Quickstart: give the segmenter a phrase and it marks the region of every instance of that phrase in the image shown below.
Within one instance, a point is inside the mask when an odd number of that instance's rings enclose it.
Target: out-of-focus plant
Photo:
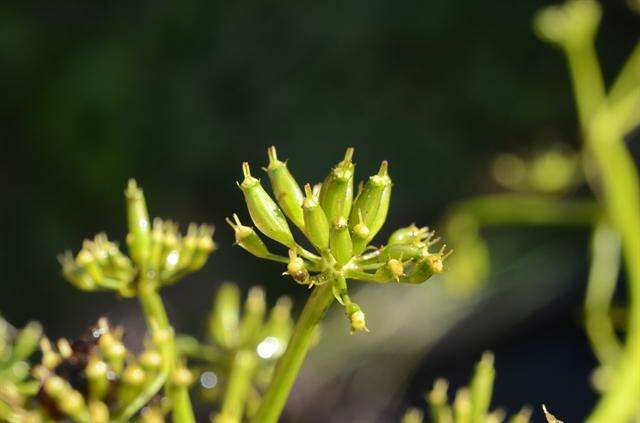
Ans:
[[[14,422],[25,421],[33,417],[25,408],[28,401],[38,392],[39,384],[30,378],[30,368],[29,358],[37,350],[42,334],[42,329],[40,325],[34,322],[30,323],[19,331],[13,327],[0,316],[0,421]]]
[[[535,30],[541,38],[559,47],[566,55],[573,84],[580,126],[584,143],[579,155],[557,146],[528,161],[512,154],[502,155],[496,161],[492,170],[498,183],[513,192],[475,197],[461,202],[452,208],[445,222],[447,240],[458,252],[450,261],[450,271],[444,275],[451,287],[468,292],[478,286],[489,273],[489,250],[480,235],[481,228],[491,226],[548,226],[563,227],[582,226],[593,229],[591,246],[592,258],[585,302],[585,323],[588,336],[601,367],[594,373],[594,384],[604,395],[589,418],[590,422],[626,422],[640,415],[640,263],[640,186],[637,169],[625,142],[625,136],[640,124],[640,43],[635,48],[610,88],[605,87],[594,44],[601,13],[599,5],[593,0],[571,0],[561,6],[548,7],[537,14],[534,21]],[[619,272],[621,258],[627,271],[628,301],[627,333],[624,342],[617,335],[611,312],[611,304]],[[596,198],[570,198],[568,191],[581,181],[586,181]],[[582,169],[584,177],[578,176],[577,169]]]
[[[109,290],[117,292],[120,296],[138,298],[150,332],[146,351],[137,358],[129,354],[121,340],[122,330],[113,330],[103,321],[87,335],[90,339],[81,340],[79,344],[59,343],[57,353],[46,340],[43,344],[43,362],[37,375],[42,381],[41,395],[55,406],[54,413],[61,413],[76,421],[128,421],[164,390],[174,422],[194,422],[194,417],[188,391],[192,376],[176,352],[173,329],[169,322],[159,291],[162,286],[174,283],[186,275],[201,268],[215,247],[212,237],[214,227],[190,225],[185,236],[181,235],[174,223],[156,218],[151,223],[143,192],[131,179],[125,192],[129,232],[126,238],[129,253],[127,257],[104,233],[84,242],[81,251],[74,257],[69,251],[60,257],[64,277],[77,287],[86,291]],[[65,378],[65,369],[70,363],[78,368],[77,372],[88,380],[88,389],[79,387],[73,378]],[[115,396],[106,397],[105,386],[114,384],[114,377],[119,381]],[[149,409],[142,419],[163,420],[161,413]],[[50,413],[45,408],[41,408],[47,417]]]
[[[251,219],[260,232],[288,248],[288,257],[271,252],[252,227],[243,225],[237,215],[227,221],[235,230],[236,244],[257,257],[287,264],[285,273],[297,282],[314,288],[295,327],[288,347],[276,366],[273,378],[253,420],[266,423],[277,421],[308,350],[315,328],[334,299],[342,305],[349,320],[352,332],[367,330],[364,311],[352,301],[348,291],[347,280],[351,279],[365,282],[418,284],[444,269],[443,262],[450,253],[446,253],[444,246],[437,251],[430,250],[438,240],[432,231],[412,225],[396,230],[389,238],[386,245],[372,247],[371,242],[385,222],[390,202],[392,183],[388,173],[388,163],[383,161],[378,172],[360,185],[354,198],[354,178],[353,149],[349,148],[344,157],[330,172],[322,183],[305,185],[303,190],[288,169],[287,164],[278,159],[275,146],[268,149],[269,164],[266,169],[275,198],[275,202],[251,173],[248,162],[242,165],[244,180],[238,184],[243,193]],[[298,228],[315,251],[311,252],[294,240],[287,218]]]
[[[486,352],[476,366],[474,373],[467,387],[462,387],[457,390],[453,404],[450,404],[447,397],[448,383],[445,379],[437,379],[434,384],[432,390],[427,393],[425,397],[429,407],[430,421],[436,423],[499,423],[505,420],[506,415],[503,409],[490,410],[495,374],[493,354]],[[424,419],[422,410],[414,407],[407,410],[402,419],[402,423],[422,423]],[[509,423],[529,423],[532,411],[529,406],[525,406],[509,419]]]
[[[192,358],[198,363],[199,383],[202,397],[209,402],[221,403],[220,410],[212,420],[219,423],[242,421],[244,416],[253,417],[261,401],[261,397],[271,378],[276,360],[285,352],[293,327],[291,312],[292,303],[289,297],[280,297],[272,308],[268,311],[263,288],[257,287],[251,288],[244,303],[244,313],[241,313],[241,301],[239,289],[235,284],[227,283],[219,288],[208,322],[208,328],[205,342],[201,343],[192,338],[178,337],[178,345]]]

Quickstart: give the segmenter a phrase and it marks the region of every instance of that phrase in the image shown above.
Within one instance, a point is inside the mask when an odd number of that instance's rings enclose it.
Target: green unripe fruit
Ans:
[[[304,197],[302,190],[288,169],[286,163],[278,160],[277,155],[276,148],[272,145],[268,150],[269,163],[267,168],[267,172],[273,191],[275,195],[276,201],[286,215],[299,229],[304,230],[304,220],[302,208],[302,204]]]
[[[360,254],[382,226],[386,218],[389,205],[391,190],[391,181],[387,173],[388,164],[384,160],[380,167],[378,174],[371,176],[357,197],[353,206],[349,220],[350,227],[354,233],[357,225],[364,225],[369,231],[364,243],[354,243],[354,254]]]
[[[258,229],[264,234],[270,238],[290,248],[295,248],[295,243],[285,217],[281,210],[264,189],[259,180],[251,176],[249,164],[245,162],[242,166],[244,175],[244,181],[239,185],[243,193],[252,220]]]
[[[127,212],[129,232],[127,239],[130,251],[130,255],[139,266],[144,267],[146,261],[149,254],[150,238],[150,223],[144,195],[142,189],[139,188],[134,180],[130,178],[125,194],[127,202]]]
[[[353,245],[349,231],[347,222],[345,218],[340,218],[332,227],[330,237],[330,245],[331,253],[340,266],[346,264],[352,257],[353,249]]]
[[[332,169],[331,173],[326,177],[322,185],[319,198],[320,204],[326,214],[328,220],[332,222],[337,222],[340,218],[348,219],[351,210],[353,199],[353,187],[354,165],[351,161],[354,150],[353,148],[348,148],[342,161]]]
[[[227,218],[226,221],[233,229],[235,233],[235,240],[236,244],[257,257],[264,258],[268,257],[270,253],[267,247],[252,227],[246,226],[241,223],[237,214],[233,215],[234,222]]]
[[[218,290],[215,300],[215,305],[209,319],[209,336],[219,344],[225,347],[233,347],[237,345],[239,336],[238,332],[240,305],[240,292],[236,285],[231,283],[224,283]]]
[[[305,233],[310,242],[320,250],[324,250],[328,248],[329,242],[329,223],[325,214],[325,213],[314,196],[310,185],[306,183],[305,187],[306,197],[303,203],[303,209],[305,224]]]

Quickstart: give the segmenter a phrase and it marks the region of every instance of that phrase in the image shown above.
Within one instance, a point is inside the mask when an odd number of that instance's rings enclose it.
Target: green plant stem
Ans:
[[[163,358],[163,367],[154,383],[141,393],[135,401],[141,405],[134,412],[146,403],[162,386],[176,366],[177,355],[176,353],[172,327],[171,327],[160,295],[153,282],[142,279],[139,285],[138,296],[148,327],[154,332],[162,332],[164,341],[160,346],[160,351]],[[187,387],[169,384],[167,392],[172,404],[172,415],[174,423],[194,423],[195,419],[190,401]]]
[[[611,102],[616,102],[620,99],[628,94],[627,93],[640,85],[640,41],[635,47],[611,88],[609,98]]]
[[[228,384],[225,393],[220,414],[224,417],[223,422],[241,422],[244,413],[246,401],[251,388],[251,382],[258,360],[254,352],[242,350],[237,352],[233,360],[229,376]]]
[[[334,299],[332,291],[332,280],[324,284],[316,287],[309,298],[295,327],[290,341],[284,354],[279,360],[276,366],[273,378],[253,421],[257,423],[276,423],[283,409],[297,375],[306,356],[317,325]]]
[[[602,181],[602,202],[609,219],[621,237],[629,287],[629,315],[628,332],[624,348],[615,369],[614,379],[610,389],[602,397],[588,420],[590,422],[628,422],[639,410],[640,384],[640,235],[640,182],[634,162],[622,139],[621,124],[606,108],[601,74],[592,39],[587,39],[581,44],[567,46],[566,50],[582,129],[588,150],[593,156]]]
[[[591,226],[598,221],[601,215],[601,210],[597,203],[591,199],[577,200],[563,200],[553,197],[530,194],[495,194],[475,197],[461,202],[454,206],[454,213],[467,213],[473,216],[476,221],[480,226],[507,225],[511,224],[543,226],[555,225],[560,226]]]
[[[586,331],[594,353],[602,365],[613,365],[621,353],[621,345],[616,333],[610,314],[611,303],[620,269],[621,249],[619,235],[605,222],[599,224],[593,232],[591,261],[585,303],[585,321]]]

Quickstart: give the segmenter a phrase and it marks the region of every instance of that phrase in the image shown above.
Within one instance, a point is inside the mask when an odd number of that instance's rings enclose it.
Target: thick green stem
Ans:
[[[622,138],[620,118],[611,114],[606,107],[602,79],[592,39],[586,39],[582,44],[565,46],[569,63],[581,125],[588,150],[593,156],[602,181],[603,205],[609,219],[621,237],[629,288],[629,315],[628,332],[624,348],[616,367],[612,386],[604,395],[589,418],[588,422],[628,422],[639,412],[640,380],[640,235],[640,180],[633,160]]]
[[[252,351],[241,350],[236,353],[231,367],[228,384],[225,393],[219,420],[226,423],[233,422],[241,422],[244,414],[247,397],[251,388],[251,382],[258,360],[254,352]]]
[[[273,423],[277,422],[299,371],[308,351],[311,339],[319,322],[334,299],[332,291],[332,280],[315,288],[307,302],[295,327],[292,337],[284,354],[278,361],[273,378],[253,421],[257,423]]]
[[[594,231],[592,239],[592,246],[591,263],[585,301],[585,321],[586,331],[593,350],[601,365],[613,365],[621,353],[621,345],[616,333],[610,314],[611,301],[613,297],[617,280],[619,275],[621,254],[620,238],[615,230],[605,223],[600,223]]]
[[[141,280],[139,287],[138,296],[147,325],[157,337],[164,340],[159,346],[163,361],[163,366],[162,370],[154,382],[148,386],[134,402],[138,405],[134,412],[148,402],[151,397],[157,393],[176,366],[177,355],[176,353],[172,327],[170,325],[161,297],[154,284],[149,281]],[[187,387],[169,384],[167,392],[172,404],[172,414],[174,423],[194,423],[195,419],[190,401]]]
[[[495,194],[481,196],[466,200],[454,206],[454,213],[467,213],[473,216],[477,223],[481,226],[506,225],[510,224],[544,226],[552,225],[563,226],[591,226],[598,221],[601,215],[601,210],[597,203],[591,199],[579,200],[564,200],[540,195],[520,194]]]

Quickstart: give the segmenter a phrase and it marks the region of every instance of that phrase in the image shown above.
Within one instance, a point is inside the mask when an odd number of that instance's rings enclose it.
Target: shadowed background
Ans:
[[[186,226],[189,221],[214,223],[219,248],[202,271],[163,291],[171,317],[180,332],[201,333],[216,285],[225,280],[266,286],[270,300],[286,292],[301,304],[308,291],[280,276],[281,266],[256,260],[235,247],[224,218],[237,211],[248,219],[236,181],[241,179],[240,162],[250,161],[256,174],[266,163],[266,147],[275,145],[301,183],[320,181],[349,145],[354,147],[357,179],[373,173],[382,159],[388,159],[395,188],[388,221],[379,238],[383,239],[395,227],[412,223],[436,225],[450,203],[473,194],[497,191],[487,171],[491,160],[501,151],[527,152],[558,140],[577,146],[576,118],[563,56],[535,38],[529,23],[540,2],[409,2],[354,1],[338,5],[298,2],[238,4],[192,0],[183,2],[27,2],[6,0],[0,6],[0,130],[4,143],[0,182],[2,192],[0,262],[0,312],[16,326],[37,318],[51,337],[75,337],[103,313],[130,328],[128,341],[136,346],[143,332],[142,320],[134,300],[115,300],[111,294],[83,294],[61,279],[55,254],[69,248],[77,251],[83,239],[103,230],[120,241],[125,233],[123,190],[128,177],[135,177],[144,188],[151,215],[172,218]],[[578,319],[586,275],[588,232],[528,229],[487,231],[492,255],[492,278],[486,287],[470,299],[449,298],[456,313],[445,313],[432,299],[444,295],[436,280],[431,286],[356,292],[355,298],[369,315],[372,335],[350,336],[340,310],[329,316],[324,338],[311,357],[288,409],[288,421],[394,421],[408,405],[423,405],[422,394],[437,376],[447,376],[454,387],[464,383],[481,352],[488,348],[496,353],[497,379],[493,403],[514,411],[522,404],[550,403],[566,421],[580,421],[597,398],[587,382],[595,363]],[[607,79],[613,75],[639,36],[637,17],[619,1],[604,3],[604,18],[598,43]],[[376,336],[376,331],[415,341],[409,345]]]

